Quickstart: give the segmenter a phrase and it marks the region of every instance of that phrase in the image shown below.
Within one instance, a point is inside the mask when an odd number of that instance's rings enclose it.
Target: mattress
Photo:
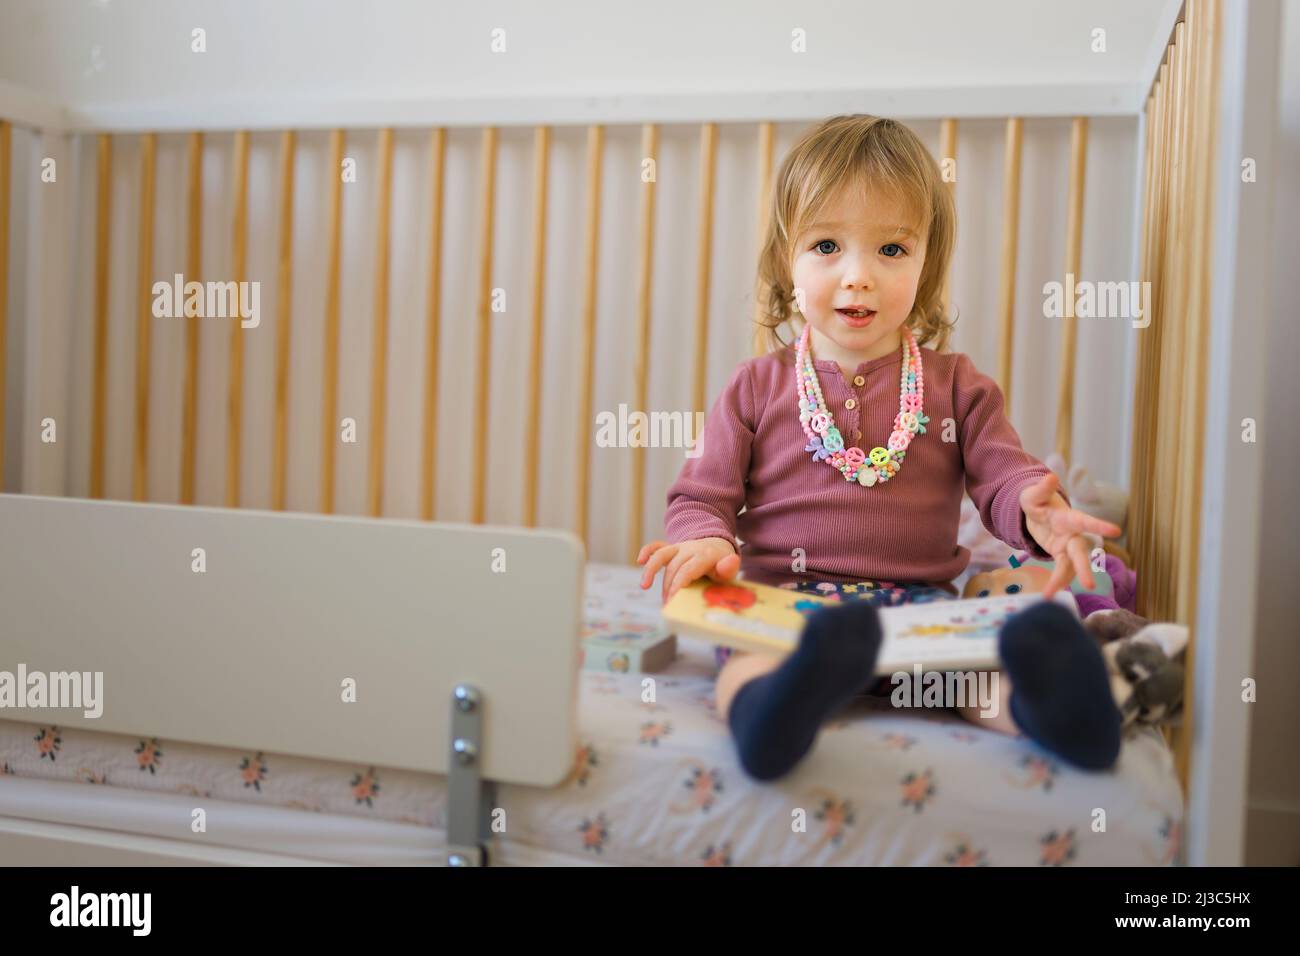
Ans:
[[[1062,764],[1030,741],[974,727],[948,711],[899,713],[884,699],[861,698],[834,717],[797,770],[775,783],[755,784],[741,772],[725,725],[713,706],[714,663],[711,645],[679,637],[677,657],[667,669],[654,675],[584,672],[580,681],[579,738],[572,772],[557,788],[500,785],[496,802],[504,812],[505,831],[496,840],[493,862],[596,863],[623,865],[1158,865],[1175,863],[1182,834],[1183,803],[1170,752],[1159,732],[1145,727],[1128,732],[1117,767],[1106,774],[1085,773]],[[447,807],[443,777],[367,765],[346,765],[285,755],[0,721],[0,815],[262,849],[346,864],[440,862]],[[658,590],[641,591],[638,567],[588,565],[585,627],[598,632],[659,622]],[[205,834],[193,835],[189,824],[194,807],[217,808]],[[653,677],[653,700],[642,682]]]

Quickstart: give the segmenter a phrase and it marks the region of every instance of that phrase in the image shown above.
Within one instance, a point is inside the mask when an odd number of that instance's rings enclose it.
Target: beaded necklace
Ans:
[[[840,471],[847,481],[857,481],[861,486],[870,487],[878,482],[886,482],[897,474],[913,437],[925,433],[929,418],[923,413],[924,383],[920,350],[911,331],[905,330],[902,346],[899,409],[886,447],[874,447],[868,455],[858,447],[845,448],[845,443],[824,400],[819,380],[809,349],[811,325],[806,325],[797,346],[795,371],[801,426],[810,440],[804,451],[812,453],[813,461],[825,461]]]

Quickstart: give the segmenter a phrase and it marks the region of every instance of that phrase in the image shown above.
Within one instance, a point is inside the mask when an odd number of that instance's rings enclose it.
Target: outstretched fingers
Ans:
[[[656,544],[661,544],[646,561],[646,569],[640,586],[644,589],[650,587],[659,570],[669,563],[677,554],[679,550],[676,545],[663,545],[657,541]]]
[[[1090,555],[1089,542],[1081,536],[1074,536],[1067,542],[1067,551],[1073,563],[1073,570],[1077,572],[1080,581],[1085,588],[1090,589],[1095,588],[1095,579],[1093,575],[1089,559]]]

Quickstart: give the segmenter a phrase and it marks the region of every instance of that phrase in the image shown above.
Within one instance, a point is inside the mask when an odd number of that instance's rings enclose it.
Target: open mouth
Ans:
[[[863,310],[841,309],[835,310],[843,317],[845,321],[851,325],[859,326],[867,324],[875,315],[877,311],[867,309]]]

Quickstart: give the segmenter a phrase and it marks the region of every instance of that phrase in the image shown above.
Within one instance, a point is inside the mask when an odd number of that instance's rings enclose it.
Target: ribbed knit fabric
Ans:
[[[756,581],[789,579],[803,561],[802,573],[827,580],[862,580],[948,584],[969,565],[970,551],[956,544],[963,489],[970,494],[988,531],[1012,547],[1050,559],[1029,535],[1019,503],[1021,490],[1051,472],[1024,450],[1004,411],[1004,399],[996,382],[976,369],[967,355],[921,348],[925,391],[926,434],[915,436],[897,476],[869,488],[850,482],[826,462],[813,462],[800,424],[792,348],[742,362],[709,411],[695,458],[689,458],[668,492],[664,528],[669,543],[718,536],[738,543],[744,577]],[[901,351],[859,365],[849,382],[832,359],[815,360],[824,397],[846,444],[867,451],[886,444],[898,409]]]

